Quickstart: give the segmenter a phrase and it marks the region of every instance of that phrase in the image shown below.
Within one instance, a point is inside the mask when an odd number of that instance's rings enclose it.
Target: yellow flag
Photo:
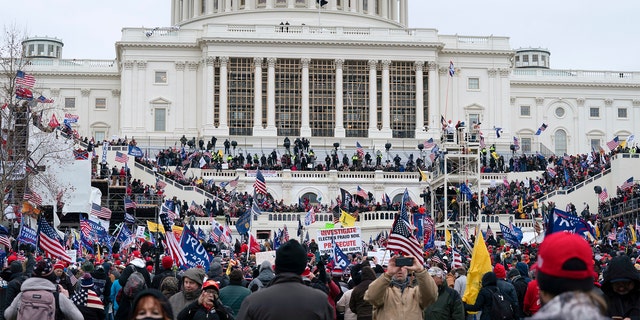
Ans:
[[[219,148],[217,155],[218,153],[218,157],[221,158],[223,157],[223,151],[220,149]]]
[[[484,274],[488,272],[492,271],[491,259],[481,232],[478,232],[473,249],[470,267],[467,274],[467,279],[466,288],[462,300],[468,304],[474,304],[482,285],[481,281]]]
[[[631,224],[628,226],[631,232],[631,236],[632,244],[634,244],[635,245],[637,241],[636,232],[634,227],[635,226]]]
[[[520,198],[518,207],[517,211],[520,213],[523,213],[524,212],[523,205],[523,200],[524,199]]]
[[[627,141],[625,140],[626,141],[622,141],[620,144],[620,148],[622,148],[622,149],[626,147]]]
[[[423,181],[427,181],[427,174],[418,168],[419,176],[419,182]]]
[[[598,225],[596,223],[595,230],[596,234],[596,238],[600,238],[600,230]]]
[[[164,233],[165,232],[164,227],[160,224],[149,221],[147,221],[147,226],[150,232],[160,232]]]
[[[445,237],[445,243],[448,248],[452,247],[451,246],[451,234],[449,230],[446,230]]]
[[[499,155],[494,151],[495,152],[491,152],[491,156],[496,160],[500,159],[499,158]]]
[[[340,222],[343,227],[351,227],[355,226],[355,224],[356,218],[352,216],[352,215],[341,209],[341,211]]]

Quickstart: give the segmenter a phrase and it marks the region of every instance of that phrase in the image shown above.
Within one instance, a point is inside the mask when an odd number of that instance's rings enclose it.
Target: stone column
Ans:
[[[228,130],[228,72],[227,68],[228,68],[229,57],[219,57],[220,67],[220,75],[219,98],[219,108],[220,112],[219,117],[219,129]]]
[[[188,73],[187,71],[185,82],[189,88],[195,88],[197,87],[196,83],[197,71],[199,67],[199,62],[192,61],[187,63]],[[187,112],[186,117],[187,129],[191,132],[199,132],[200,125],[197,122],[197,112]],[[197,100],[195,94],[189,94],[185,96],[185,100],[186,106],[188,106],[190,110],[197,110]]]
[[[301,91],[301,124],[300,135],[304,137],[310,137],[312,133],[310,126],[310,121],[309,98],[309,68],[310,58],[302,58],[301,61],[302,68]]]
[[[344,59],[336,59],[335,62],[336,73],[335,86],[335,102],[336,106],[335,113],[335,131],[334,133],[335,137],[346,137],[346,132],[344,126],[344,112],[343,89],[343,69]]]
[[[193,17],[197,17],[201,15],[202,13],[202,3],[200,0],[196,0],[195,2],[194,0],[194,8]]]
[[[254,60],[254,115],[253,134],[254,136],[263,129],[262,124],[262,67],[263,57],[255,57]]]
[[[210,132],[214,127],[214,81],[215,83],[214,71],[215,57],[209,56],[205,58],[205,69],[203,73],[204,86],[203,91],[205,96],[203,100],[202,119],[201,123],[203,127],[203,132],[206,132],[207,135],[211,134]]]
[[[225,12],[231,12],[231,0],[224,0],[224,6],[225,4],[224,11]]]
[[[390,84],[389,69],[391,62],[390,60],[384,60],[381,62],[382,66],[382,99],[381,103],[382,111],[382,133],[387,135],[391,134],[390,121]]]
[[[175,62],[176,76],[176,92],[175,111],[175,115],[173,123],[173,127],[177,129],[179,128],[182,134],[188,134],[186,121],[184,120],[185,114],[185,110],[187,110],[186,102],[184,96],[187,89],[186,85],[185,72],[186,63],[182,61],[177,61],[179,62]],[[167,127],[169,123],[169,118],[167,116]]]
[[[379,131],[377,127],[377,66],[378,60],[368,60],[369,72],[369,128],[368,133],[369,137],[373,136]]]
[[[137,67],[135,81],[135,97],[137,98],[135,102],[138,106],[148,106],[149,102],[145,100],[146,94],[146,88],[147,84],[146,79],[146,73],[147,61],[137,61],[136,66]],[[144,119],[144,108],[134,108],[138,111],[133,114],[133,120],[135,124],[135,129],[143,131],[145,128],[145,123],[140,119]]]
[[[182,19],[183,21],[189,19],[189,1],[183,1],[182,10]]]
[[[439,77],[437,69],[438,65],[435,61],[427,61],[428,67],[428,108],[429,112],[428,119],[429,127],[432,129],[440,130],[440,119],[441,115],[439,115],[440,111],[435,108],[438,106],[439,93],[438,95],[439,81]]]
[[[123,97],[121,98],[122,108],[124,110],[134,110],[133,106],[134,104],[133,100],[135,96],[135,89],[132,82],[133,80],[133,71],[134,61],[125,61],[121,63],[123,67],[122,77],[122,81]],[[123,131],[131,130],[133,125],[133,120],[131,116],[125,112],[120,112],[120,121]]]
[[[424,92],[423,73],[424,61],[416,61],[414,64],[415,71],[416,95],[415,125],[415,134],[416,138],[423,135],[425,133],[424,128],[424,100],[423,96]]]
[[[214,12],[214,8],[213,4],[214,0],[206,0],[206,14],[212,14]]]
[[[276,57],[267,58],[268,70],[267,98],[267,132],[276,137],[277,131],[275,117],[276,108],[275,103],[275,65],[277,61]]]

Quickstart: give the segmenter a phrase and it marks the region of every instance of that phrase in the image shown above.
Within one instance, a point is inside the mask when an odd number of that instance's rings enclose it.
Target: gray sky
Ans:
[[[524,47],[539,47],[551,50],[551,68],[566,69],[640,71],[640,20],[636,17],[640,10],[640,0],[618,0],[611,2],[591,0],[539,0],[535,1],[477,0],[453,0],[443,1],[409,0],[409,28],[436,28],[442,34],[454,34],[470,36],[508,36],[513,49]],[[170,0],[114,0],[106,1],[84,0],[27,0],[4,2],[0,17],[4,27],[14,25],[31,36],[49,36],[61,39],[64,43],[63,59],[115,59],[115,42],[120,40],[122,27],[143,27],[170,26]]]

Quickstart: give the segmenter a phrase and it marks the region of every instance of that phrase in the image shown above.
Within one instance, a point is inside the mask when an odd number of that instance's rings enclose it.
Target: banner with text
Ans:
[[[335,240],[335,242],[345,254],[347,253],[362,252],[361,231],[360,227],[352,227],[350,228],[322,229],[317,232],[317,239],[320,255],[329,254],[327,255],[333,256],[333,246],[332,241]]]

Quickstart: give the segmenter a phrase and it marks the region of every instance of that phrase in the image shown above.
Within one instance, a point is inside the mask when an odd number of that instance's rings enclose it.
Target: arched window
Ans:
[[[568,152],[567,151],[567,135],[565,131],[561,129],[560,129],[555,132],[554,138],[555,146],[555,154],[558,155],[563,155]]]
[[[306,192],[308,193],[303,194],[301,198],[301,199],[303,203],[305,199],[308,199],[310,204],[318,204],[319,202],[317,199],[318,196],[314,193],[310,192]]]

